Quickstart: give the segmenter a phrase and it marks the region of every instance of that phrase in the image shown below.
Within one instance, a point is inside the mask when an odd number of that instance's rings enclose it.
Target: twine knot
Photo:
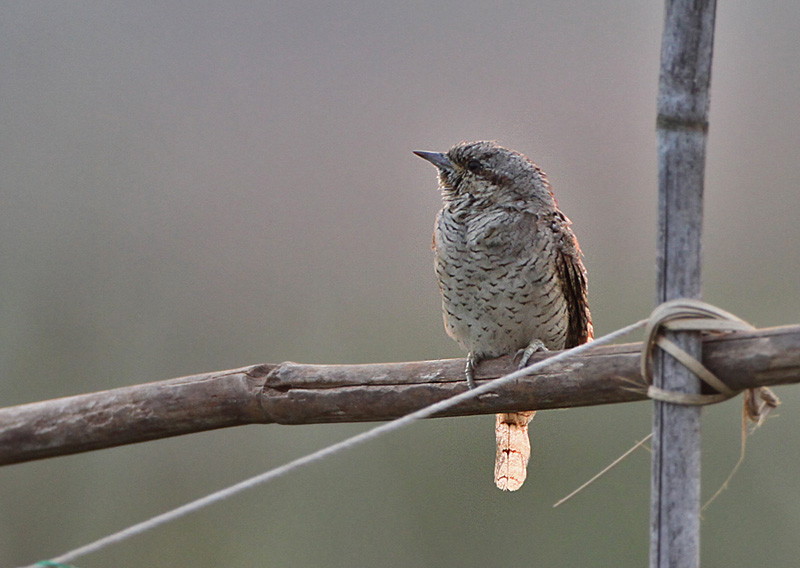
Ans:
[[[645,337],[641,357],[641,374],[647,385],[647,396],[652,399],[675,404],[692,405],[705,405],[717,403],[734,397],[743,391],[732,389],[715,375],[697,359],[662,334],[663,330],[713,332],[748,331],[755,329],[751,324],[722,309],[698,300],[688,299],[676,299],[664,303],[655,308],[645,328]],[[715,390],[716,394],[694,394],[670,391],[654,386],[652,379],[652,356],[656,346],[668,353],[699,378]],[[769,412],[780,404],[778,397],[767,387],[746,389],[744,404],[744,411],[748,419],[758,424],[764,420]]]

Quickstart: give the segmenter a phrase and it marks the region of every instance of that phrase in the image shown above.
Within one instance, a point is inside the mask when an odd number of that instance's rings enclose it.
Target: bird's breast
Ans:
[[[566,303],[556,272],[551,241],[537,237],[535,218],[509,215],[501,211],[463,219],[442,211],[437,221],[434,239],[436,271],[442,296],[443,313],[447,332],[466,349],[488,356],[497,356],[523,348],[535,339],[540,339],[548,348],[557,349],[563,346],[567,326]]]

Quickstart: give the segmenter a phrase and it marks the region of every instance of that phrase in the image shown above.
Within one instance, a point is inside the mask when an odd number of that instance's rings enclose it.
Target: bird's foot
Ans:
[[[482,358],[473,352],[470,352],[467,357],[467,360],[465,370],[465,376],[467,383],[468,388],[472,389],[476,388],[476,384],[474,380],[474,372],[475,368]]]
[[[530,358],[534,353],[548,351],[548,350],[540,339],[534,339],[526,348],[518,350],[515,356],[515,360],[518,360],[518,370],[528,366]]]

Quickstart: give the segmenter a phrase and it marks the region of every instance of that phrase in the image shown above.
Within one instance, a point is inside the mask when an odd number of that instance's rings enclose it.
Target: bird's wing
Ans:
[[[555,231],[561,235],[557,242],[555,263],[557,272],[568,307],[569,320],[565,348],[570,348],[585,343],[593,338],[593,327],[587,297],[587,280],[586,271],[581,259],[582,255],[578,242],[570,227],[570,221],[563,213],[557,212],[557,219],[554,225],[558,225],[560,230]]]

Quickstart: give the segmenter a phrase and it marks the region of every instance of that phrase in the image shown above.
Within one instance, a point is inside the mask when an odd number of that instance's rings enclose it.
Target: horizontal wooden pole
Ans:
[[[363,365],[309,365],[293,363],[264,364],[167,380],[0,409],[0,465],[10,464],[233,426],[258,423],[300,424],[391,420],[466,390],[463,359]],[[646,400],[645,392],[630,389],[632,383],[641,382],[639,371],[639,343],[597,348],[490,393],[453,408],[438,416],[459,416],[523,410],[562,408]],[[706,337],[704,343],[704,364],[735,390],[756,387],[800,382],[800,324]],[[476,374],[478,384],[515,370],[512,359],[505,357],[481,363]],[[551,354],[534,354],[531,363],[544,359]]]

